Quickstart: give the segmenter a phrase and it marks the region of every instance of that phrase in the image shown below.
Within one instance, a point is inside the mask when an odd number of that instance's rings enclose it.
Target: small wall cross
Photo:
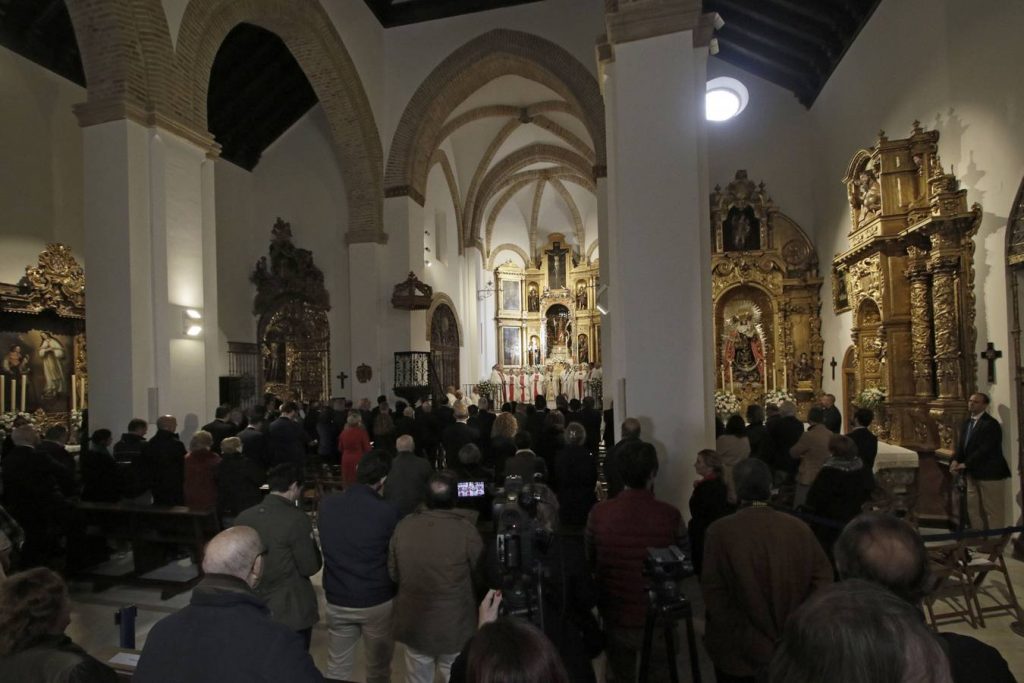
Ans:
[[[838,364],[835,358],[836,357],[832,357],[829,365],[830,365],[832,373],[831,372],[833,382],[836,378],[835,370]]]
[[[992,342],[988,342],[985,350],[980,353],[980,357],[988,362],[988,383],[991,384],[995,382],[995,361],[1003,356],[1002,351],[996,350]]]
[[[350,376],[342,371],[336,376],[340,381],[340,385],[341,389],[345,389],[345,380]]]

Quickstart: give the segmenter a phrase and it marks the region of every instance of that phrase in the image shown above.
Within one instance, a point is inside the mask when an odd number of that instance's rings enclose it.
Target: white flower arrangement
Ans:
[[[488,380],[483,380],[478,382],[474,388],[475,393],[479,396],[487,397],[493,399],[498,392],[498,386]]]
[[[784,389],[780,389],[776,388],[768,392],[764,395],[764,405],[774,405],[778,406],[782,403],[787,401],[795,403],[795,397]]]
[[[586,384],[590,391],[591,395],[599,400],[603,395],[603,382],[602,378],[598,377],[587,380]]]
[[[8,434],[13,428],[14,421],[19,417],[24,418],[28,424],[33,424],[36,422],[30,413],[22,412],[12,412],[14,411],[0,414],[0,427]]]
[[[886,392],[885,388],[876,386],[865,389],[859,393],[855,402],[858,407],[872,409],[876,408],[886,400]]]
[[[715,395],[715,412],[717,416],[727,417],[733,414],[738,414],[741,410],[741,402],[735,394],[720,390],[716,390]]]
[[[82,410],[76,409],[70,412],[70,429],[72,433],[77,434],[82,427],[83,417]]]

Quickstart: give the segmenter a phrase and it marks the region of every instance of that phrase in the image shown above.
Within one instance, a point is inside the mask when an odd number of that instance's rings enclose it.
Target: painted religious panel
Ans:
[[[760,238],[760,224],[753,207],[749,206],[744,207],[732,206],[729,211],[723,223],[723,241],[724,251],[749,251],[761,249]]]
[[[0,364],[0,412],[34,412],[39,409],[49,413],[66,412],[71,402],[74,342],[73,337],[67,330],[28,329],[23,331],[0,331],[0,348],[3,354]]]
[[[502,354],[503,366],[508,367],[516,367],[522,365],[522,358],[521,337],[520,328],[516,327],[502,327]]]
[[[520,294],[521,286],[519,280],[502,280],[502,309],[512,311],[521,311],[521,299]]]
[[[540,302],[539,289],[537,283],[532,282],[529,284],[527,297],[528,301],[528,312],[539,312],[540,308]]]

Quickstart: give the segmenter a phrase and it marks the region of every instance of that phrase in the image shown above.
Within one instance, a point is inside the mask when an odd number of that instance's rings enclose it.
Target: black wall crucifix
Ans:
[[[1003,353],[1000,351],[995,349],[993,342],[988,342],[985,350],[980,353],[980,357],[988,362],[988,383],[993,384],[995,381],[995,361],[1002,357]]]
[[[838,364],[835,358],[836,357],[832,357],[830,363],[832,380],[834,381],[836,378],[835,371]]]
[[[349,376],[345,373],[342,370],[337,377],[340,381],[340,385],[341,389],[345,389],[345,381]]]

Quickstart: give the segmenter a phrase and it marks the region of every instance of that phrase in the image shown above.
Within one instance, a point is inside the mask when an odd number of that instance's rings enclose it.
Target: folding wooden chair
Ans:
[[[959,541],[926,546],[930,564],[930,583],[928,593],[924,600],[924,606],[930,626],[937,631],[940,625],[961,621],[965,621],[976,629],[978,624],[973,607],[976,601],[974,586],[964,571],[966,556],[964,540]],[[936,613],[936,605],[940,602],[950,608],[947,612]]]
[[[1015,616],[1018,622],[1024,622],[1024,613],[1017,599],[1004,556],[1005,549],[1011,539],[1011,532],[1003,535],[969,540],[966,547],[974,557],[964,563],[964,572],[973,589],[974,606],[980,626],[985,627],[984,615],[994,613],[1007,613]],[[993,572],[1000,573],[1005,581],[1005,587],[997,587],[986,584],[986,578]],[[995,604],[982,607],[978,594],[983,594]]]

